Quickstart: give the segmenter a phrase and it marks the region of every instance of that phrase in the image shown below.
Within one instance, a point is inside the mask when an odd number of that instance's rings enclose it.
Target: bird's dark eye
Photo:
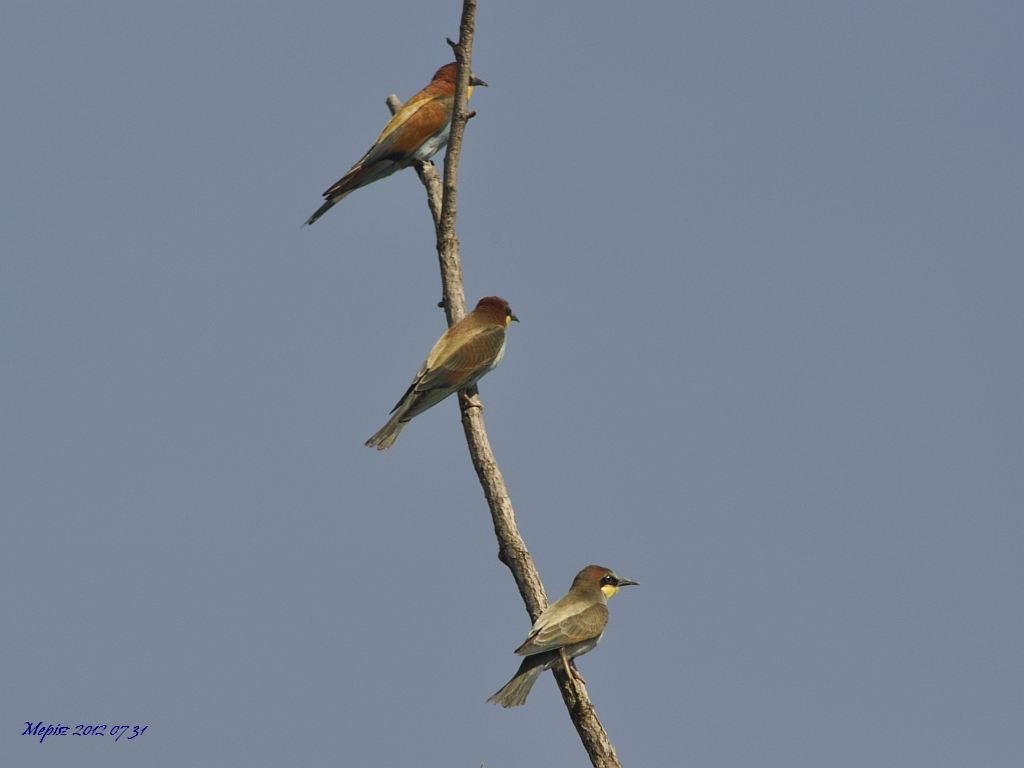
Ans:
[[[510,307],[507,307],[506,310],[506,315],[507,317],[511,317],[512,316],[512,312]]]
[[[615,579],[611,574],[607,574],[602,578],[601,583],[604,585],[614,585]]]

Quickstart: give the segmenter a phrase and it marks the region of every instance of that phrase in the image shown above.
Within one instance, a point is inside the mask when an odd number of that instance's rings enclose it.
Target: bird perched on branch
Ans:
[[[371,148],[344,176],[322,194],[326,201],[304,223],[310,226],[327,211],[351,192],[403,169],[418,161],[426,161],[448,143],[452,118],[456,81],[456,62],[451,62],[438,69],[429,84],[409,100],[389,121]],[[487,86],[484,81],[471,75],[467,96],[471,95],[474,86]]]
[[[406,392],[392,410],[390,419],[379,431],[366,441],[366,446],[384,450],[391,447],[408,421],[457,391],[470,387],[501,362],[505,350],[506,330],[510,323],[518,320],[505,300],[495,296],[481,298],[473,311],[451,326],[435,344]]]
[[[538,676],[544,671],[562,663],[569,674],[583,681],[570,660],[591,650],[598,644],[608,621],[607,601],[623,586],[635,585],[639,582],[621,578],[609,569],[598,565],[588,565],[577,574],[568,593],[543,611],[534,624],[526,640],[514,653],[525,657],[514,677],[487,701],[507,708],[524,704]]]

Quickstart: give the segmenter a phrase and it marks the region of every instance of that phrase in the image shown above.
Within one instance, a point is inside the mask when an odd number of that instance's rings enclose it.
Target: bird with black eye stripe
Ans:
[[[542,672],[561,664],[570,675],[584,682],[571,659],[593,650],[600,640],[608,621],[607,601],[623,586],[639,584],[638,582],[621,577],[606,567],[589,564],[577,574],[569,591],[566,595],[546,608],[537,619],[524,642],[514,653],[525,657],[513,678],[487,701],[507,708],[524,704],[536,680]]]

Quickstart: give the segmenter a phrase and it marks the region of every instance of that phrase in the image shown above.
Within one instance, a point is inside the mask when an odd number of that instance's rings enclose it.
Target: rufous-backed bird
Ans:
[[[332,207],[354,190],[386,177],[419,161],[426,161],[448,143],[453,110],[456,81],[456,62],[451,62],[438,69],[430,83],[405,103],[399,111],[393,115],[373,145],[349,171],[322,194],[326,201],[306,220],[305,225],[311,225]],[[483,80],[471,75],[467,97],[472,94],[473,86],[487,86]]]

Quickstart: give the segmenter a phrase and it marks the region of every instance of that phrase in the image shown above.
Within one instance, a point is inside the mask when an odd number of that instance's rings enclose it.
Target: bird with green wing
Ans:
[[[411,419],[435,405],[454,393],[472,386],[486,373],[498,366],[504,356],[507,327],[518,319],[512,312],[507,301],[495,295],[480,299],[473,311],[451,326],[436,343],[423,363],[408,389],[392,410],[391,418],[379,431],[366,441],[366,446],[384,450],[391,447],[404,427]]]
[[[513,678],[487,701],[508,708],[524,704],[536,680],[542,672],[562,663],[567,673],[583,681],[571,660],[592,650],[598,643],[608,622],[607,602],[622,586],[639,584],[638,582],[620,577],[607,567],[589,564],[577,574],[569,591],[566,595],[546,608],[536,620],[524,643],[514,653],[525,657]]]

